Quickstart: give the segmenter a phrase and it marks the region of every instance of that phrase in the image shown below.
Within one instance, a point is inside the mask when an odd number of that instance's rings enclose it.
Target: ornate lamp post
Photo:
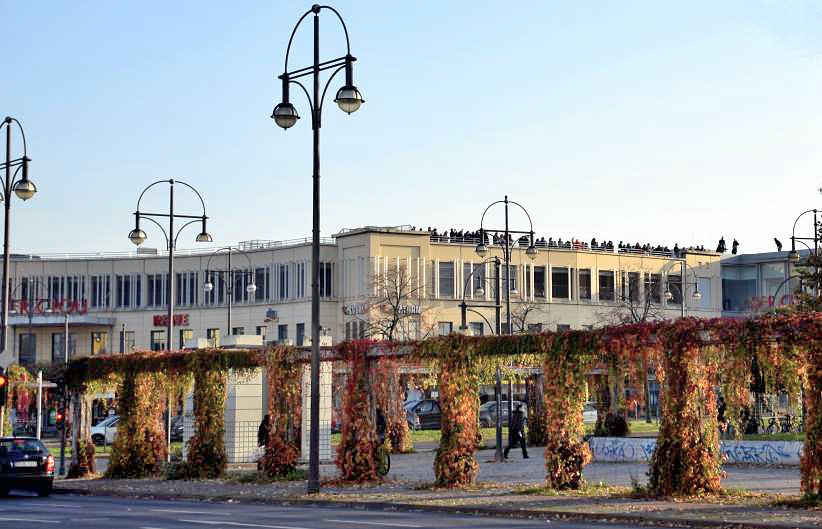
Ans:
[[[511,318],[510,295],[512,291],[511,262],[514,241],[510,234],[528,235],[529,245],[526,250],[526,254],[532,260],[536,258],[538,251],[534,244],[534,233],[532,221],[527,211],[521,204],[509,200],[506,194],[503,200],[494,202],[487,206],[481,218],[480,229],[480,241],[477,245],[475,251],[481,257],[485,257],[489,251],[485,244],[486,240],[485,229],[483,224],[485,215],[491,207],[497,204],[504,204],[505,221],[503,230],[493,229],[491,231],[503,231],[502,247],[505,270],[505,295],[507,326],[506,334],[512,335],[513,331]],[[497,405],[496,443],[497,447],[495,457],[498,462],[503,460],[503,454],[501,449],[502,439],[501,406],[501,373],[498,365],[496,372],[496,385],[495,389]],[[529,221],[529,231],[509,230],[509,204],[513,204],[519,207],[525,214]],[[509,440],[510,438],[510,420],[512,416],[513,404],[512,384],[509,377],[508,407],[509,427]]]
[[[167,350],[173,350],[173,330],[174,324],[173,319],[175,298],[174,251],[177,239],[181,231],[189,225],[197,222],[201,222],[201,231],[196,237],[195,242],[212,242],[213,238],[206,230],[206,223],[207,219],[204,202],[199,192],[189,184],[180,180],[169,179],[156,181],[145,188],[139,196],[135,213],[135,228],[129,233],[128,237],[137,247],[146,240],[147,235],[140,227],[140,220],[145,219],[151,221],[160,228],[167,242],[168,256],[168,267],[167,292],[168,300],[167,319]],[[145,193],[152,187],[165,182],[169,185],[169,213],[153,213],[140,211],[140,203]],[[181,184],[192,190],[200,200],[202,207],[202,215],[179,214],[174,212],[174,184]],[[175,232],[174,219],[190,219]],[[154,218],[168,218],[168,231],[165,230]]]
[[[12,192],[19,198],[25,201],[33,197],[37,190],[36,186],[29,178],[28,170],[30,159],[27,155],[27,149],[24,131],[19,121],[12,117],[5,117],[0,126],[0,131],[4,126],[6,130],[6,139],[5,162],[0,163],[0,170],[5,170],[5,177],[0,176],[0,184],[2,184],[2,199],[4,203],[4,237],[3,260],[3,286],[2,295],[3,299],[2,320],[2,340],[0,340],[3,353],[7,350],[9,298],[9,286],[8,273],[10,261],[10,212]],[[12,158],[12,124],[17,126],[21,137],[23,153],[20,157]],[[21,173],[20,178],[16,179],[19,171]]]
[[[814,277],[817,278],[814,282],[814,297],[818,297],[817,285],[819,275],[818,260],[819,252],[820,232],[822,229],[822,223],[818,219],[818,210],[814,208],[803,212],[796,218],[792,229],[791,244],[791,250],[788,255],[789,261],[796,263],[801,259],[795,245],[797,241],[805,245],[812,253],[814,257]],[[806,214],[813,212],[813,237],[797,237],[795,234],[797,224],[800,218]],[[814,246],[812,250],[804,241],[813,241]]]
[[[206,281],[203,286],[204,292],[208,293],[212,292],[214,288],[213,277],[222,278],[224,273],[228,276],[228,281],[222,280],[226,286],[227,304],[227,336],[232,335],[232,304],[235,291],[234,284],[235,272],[239,272],[243,274],[243,279],[250,276],[250,281],[246,288],[246,292],[250,295],[254,295],[257,289],[254,279],[254,272],[252,263],[248,255],[244,252],[240,252],[248,261],[249,266],[248,270],[240,270],[236,271],[232,269],[231,258],[234,247],[228,246],[216,250],[208,259],[206,268],[205,277]],[[218,270],[209,268],[211,260],[218,252],[227,251],[227,268]]]
[[[360,93],[353,83],[353,64],[356,59],[351,55],[347,29],[341,15],[333,7],[315,4],[300,17],[291,34],[286,51],[284,73],[278,77],[282,82],[282,100],[274,109],[272,116],[278,126],[287,129],[295,125],[299,117],[296,108],[290,102],[289,86],[294,83],[305,93],[311,110],[313,138],[312,264],[311,333],[312,338],[311,369],[311,396],[308,493],[319,493],[319,340],[320,332],[319,309],[320,191],[320,170],[319,137],[322,109],[326,92],[333,78],[341,71],[345,70],[345,84],[337,92],[335,100],[341,110],[349,114],[358,110],[364,101]],[[324,10],[328,10],[336,16],[342,26],[346,40],[346,55],[333,59],[320,62],[319,15]],[[288,62],[292,42],[295,34],[301,23],[313,13],[313,65],[289,71]],[[313,76],[313,97],[298,78]],[[320,72],[329,69],[333,70],[320,93]]]

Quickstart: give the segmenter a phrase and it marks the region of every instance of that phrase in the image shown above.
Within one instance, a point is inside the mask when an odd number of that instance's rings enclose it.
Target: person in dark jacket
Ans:
[[[514,448],[519,444],[521,447],[524,460],[525,459],[529,458],[527,451],[524,433],[525,419],[521,404],[517,404],[511,418],[509,425],[509,445],[504,451],[504,458],[507,459],[509,451]]]
[[[267,413],[262,420],[259,426],[257,436],[258,446],[266,446],[268,441],[269,433],[269,416]]]

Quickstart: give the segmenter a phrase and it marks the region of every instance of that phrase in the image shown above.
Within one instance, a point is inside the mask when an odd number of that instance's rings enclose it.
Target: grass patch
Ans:
[[[753,434],[743,435],[741,439],[745,440],[777,441],[805,441],[805,433],[775,433],[773,434]]]
[[[812,509],[817,510],[822,508],[822,496],[812,494],[809,494],[799,497],[780,498],[773,503],[774,506],[791,508],[796,509]]]
[[[234,483],[247,484],[266,484],[278,482],[295,481],[304,481],[308,479],[308,472],[303,469],[297,469],[284,476],[272,478],[263,472],[256,471],[252,472],[239,472],[226,474],[226,481]]]
[[[549,496],[562,496],[589,497],[626,497],[632,494],[632,487],[624,486],[608,485],[600,482],[595,484],[590,483],[586,483],[582,488],[573,490],[560,490],[549,488],[545,486],[538,486],[526,487],[516,490],[514,494]]]

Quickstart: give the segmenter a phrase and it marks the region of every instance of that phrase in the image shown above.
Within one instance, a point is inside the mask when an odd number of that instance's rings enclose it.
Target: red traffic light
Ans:
[[[63,414],[59,412],[57,412],[56,417],[56,419],[58,422],[63,420]]]

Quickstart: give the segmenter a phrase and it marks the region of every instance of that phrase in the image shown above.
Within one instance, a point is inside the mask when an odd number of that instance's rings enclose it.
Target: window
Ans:
[[[244,335],[245,333],[244,327],[232,327],[232,331],[231,334],[235,336],[240,335]]]
[[[107,350],[108,333],[104,331],[98,332],[91,332],[91,355],[94,356],[98,354],[105,354]]]
[[[197,286],[197,272],[184,272],[182,273],[176,273],[175,294],[175,302],[176,306],[193,305],[197,304],[197,295],[198,291]]]
[[[91,276],[91,308],[108,308],[110,305],[110,276],[104,275]],[[52,289],[52,300],[56,301],[65,297],[66,292],[62,290],[64,282],[60,281],[60,297],[54,295],[56,290]],[[65,278],[50,278],[53,280],[61,280]],[[52,286],[58,286],[56,284]]]
[[[324,263],[320,262],[320,281],[319,285],[320,293],[320,297],[332,297],[333,263]]]
[[[568,324],[557,324],[557,330],[558,332],[563,331],[567,331],[571,329],[571,326]]]
[[[210,291],[203,293],[203,303],[206,305],[211,305],[222,304],[224,301],[224,296],[226,285],[224,273],[214,272],[210,272],[206,278],[205,282],[210,282],[213,287]]]
[[[483,322],[470,322],[469,327],[471,331],[473,336],[484,336],[484,326]]]
[[[501,268],[502,270],[503,284],[507,285],[511,292],[515,292],[517,289],[517,267],[514,265],[510,265],[511,280],[510,283],[507,279],[508,276],[506,266],[503,265]]]
[[[453,322],[438,322],[438,334],[442,336],[448,335],[452,332],[453,328]]]
[[[639,286],[640,276],[639,272],[623,272],[622,291],[622,298],[627,301],[634,302],[639,302]]]
[[[790,292],[783,283],[786,280],[785,265],[782,261],[775,263],[764,263],[760,264],[760,268],[762,281],[761,284],[760,295],[764,297],[774,296],[779,288],[781,292]]]
[[[542,266],[534,266],[534,293],[535,297],[540,298],[546,298],[546,267]]]
[[[209,328],[206,332],[206,337],[211,347],[220,347],[220,341],[221,333],[219,328]]]
[[[538,334],[542,332],[542,323],[536,323],[532,324],[528,324],[527,328],[527,332],[530,334]]]
[[[736,311],[745,311],[751,309],[751,301],[756,295],[757,270],[755,265],[751,266],[737,267],[731,267],[723,266],[721,272],[722,280],[723,310]],[[700,293],[704,295],[701,288]]]
[[[165,330],[157,330],[155,331],[151,331],[150,338],[150,347],[152,351],[162,351],[166,349],[166,337]]]
[[[36,356],[36,334],[22,333],[19,336],[19,363],[24,366],[29,367],[33,367],[36,363],[37,360]]]
[[[265,326],[256,326],[255,330],[255,334],[262,337],[263,342],[265,342],[266,333],[267,327]]]
[[[126,276],[116,275],[116,305],[118,308],[123,307],[129,307],[131,300],[131,280],[130,276]]]
[[[306,271],[306,267],[304,262],[299,262],[295,264],[295,298],[301,298],[305,297]]]
[[[600,270],[598,275],[599,281],[599,301],[614,301],[615,284],[614,283],[614,272],[611,270]]]
[[[278,325],[278,341],[282,342],[283,341],[287,339],[288,339],[288,325],[286,324],[280,324],[282,325]]]
[[[269,270],[268,266],[263,268],[255,268],[254,274],[255,284],[257,288],[254,295],[255,301],[260,302],[265,301],[269,299],[269,287],[268,283],[269,279]]]
[[[671,297],[666,303],[671,304],[678,305],[682,303],[682,284],[681,275],[668,275],[668,284],[666,292],[666,299],[667,297],[667,292],[670,292]]]
[[[287,264],[278,264],[279,276],[279,294],[278,299],[285,300],[289,298],[289,269]]]
[[[579,298],[582,300],[591,300],[591,269],[579,269],[578,273],[579,287]]]
[[[304,345],[305,337],[305,323],[296,323],[296,346],[300,346]]]
[[[148,274],[147,277],[148,293],[147,302],[147,306],[152,307],[160,307],[166,305],[168,300],[167,283],[168,274]]]
[[[472,265],[466,262],[463,266],[463,274],[462,285],[460,285],[460,293],[461,295],[464,288],[465,297],[468,298],[476,296],[475,292],[481,288],[486,291],[485,278],[485,264],[476,264]]]
[[[562,267],[552,267],[551,270],[552,292],[552,297],[555,299],[569,299],[569,269]]]
[[[698,277],[697,282],[701,298],[695,301],[692,297],[688,301],[688,305],[692,304],[701,309],[712,309],[711,288],[711,277]],[[783,300],[777,300],[776,303],[782,304]],[[796,291],[794,289],[789,292]],[[781,294],[779,298],[782,298]]]
[[[193,340],[193,329],[179,329],[179,348],[182,349],[185,347],[186,342]]]
[[[59,333],[52,333],[52,362],[65,362],[66,358],[66,353],[64,345],[65,341],[65,333],[61,332]],[[68,358],[72,359],[76,352],[76,335],[69,333],[69,339]]]
[[[134,331],[120,331],[120,353],[129,353],[134,352],[136,343]]]
[[[439,297],[454,298],[454,262],[440,262],[438,267],[439,273]]]
[[[352,337],[352,322],[346,322],[345,325],[345,340],[350,340]]]
[[[647,290],[646,297],[650,297],[651,302],[657,304],[661,303],[661,278],[660,274],[645,274],[646,278],[646,282],[645,286]]]

